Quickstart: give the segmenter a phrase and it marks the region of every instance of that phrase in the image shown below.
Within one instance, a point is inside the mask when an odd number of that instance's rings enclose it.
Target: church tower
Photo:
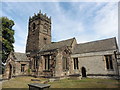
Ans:
[[[42,14],[41,11],[37,14],[33,14],[35,15],[29,18],[28,33],[26,48],[26,53],[34,53],[38,51],[46,44],[50,44],[51,42],[51,16],[50,19],[47,15],[46,17],[46,14]]]

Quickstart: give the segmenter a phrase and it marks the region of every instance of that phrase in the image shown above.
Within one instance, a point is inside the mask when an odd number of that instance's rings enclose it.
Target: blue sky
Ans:
[[[52,41],[58,41],[67,39],[75,37],[77,39],[78,43],[82,43],[91,41],[109,38],[113,37],[117,37],[118,39],[118,7],[117,2],[2,2],[2,16],[5,16],[11,19],[15,22],[15,26],[13,28],[15,31],[15,45],[14,43],[15,51],[18,52],[25,52],[26,42],[28,31],[28,22],[29,16],[33,16],[35,14],[33,13],[38,13],[40,9],[42,12],[43,13],[47,13],[48,16],[51,16],[52,20]]]

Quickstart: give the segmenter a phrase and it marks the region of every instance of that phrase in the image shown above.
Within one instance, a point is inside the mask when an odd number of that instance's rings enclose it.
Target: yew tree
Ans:
[[[2,44],[2,51],[0,51],[2,54],[2,62],[5,63],[7,58],[11,51],[14,51],[14,48],[13,43],[15,42],[14,37],[14,29],[13,31],[14,21],[12,20],[10,20],[6,17],[0,17],[0,24],[1,22],[0,26],[1,24],[0,28],[1,26],[0,30],[0,34],[1,38],[0,36],[0,41]]]

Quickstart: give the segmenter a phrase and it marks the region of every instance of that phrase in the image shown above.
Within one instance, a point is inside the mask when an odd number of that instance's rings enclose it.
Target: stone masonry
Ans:
[[[28,34],[26,48],[26,52],[25,54],[21,53],[11,52],[7,60],[7,62],[4,77],[9,78],[20,75],[29,75],[39,77],[66,77],[74,75],[77,75],[81,77],[100,78],[117,78],[119,75],[120,70],[118,62],[118,60],[115,53],[119,53],[119,48],[118,50],[117,42],[115,37],[107,39],[90,42],[77,44],[77,42],[75,38],[70,39],[57,42],[52,42],[51,39],[51,17],[49,17],[45,14],[43,14],[40,12],[29,18],[28,30]]]

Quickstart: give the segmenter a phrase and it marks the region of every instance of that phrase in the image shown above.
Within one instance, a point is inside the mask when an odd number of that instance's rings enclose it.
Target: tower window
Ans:
[[[113,69],[112,56],[113,55],[105,55],[106,64],[106,68],[109,69]]]
[[[32,26],[33,28],[34,30],[36,26],[34,22]]]
[[[47,38],[44,38],[44,44],[48,43],[47,42]]]

